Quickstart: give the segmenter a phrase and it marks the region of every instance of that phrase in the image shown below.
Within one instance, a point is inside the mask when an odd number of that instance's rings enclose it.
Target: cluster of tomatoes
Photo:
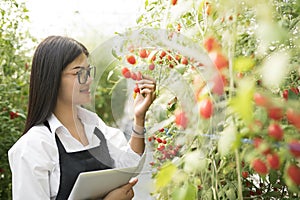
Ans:
[[[154,70],[160,71],[162,66],[171,69],[175,68],[178,71],[183,74],[188,68],[193,69],[198,66],[202,66],[202,63],[195,63],[194,59],[185,57],[179,53],[175,53],[169,50],[150,50],[142,48],[136,50],[130,48],[130,54],[126,55],[125,59],[129,66],[123,66],[121,70],[122,75],[127,79],[138,80],[142,78],[142,71],[136,71],[136,66],[142,63],[147,63],[147,67],[143,68],[143,73],[149,73],[153,75],[160,73]],[[194,86],[196,87],[195,94],[199,109],[200,116],[204,119],[208,119],[212,117],[214,108],[212,99],[207,95],[203,98],[199,96],[200,91],[198,86]],[[218,73],[216,77],[213,80],[214,84],[213,85],[212,92],[219,95],[222,95],[224,91],[224,86],[226,81],[223,75]],[[221,69],[228,66],[228,62],[223,55],[211,49],[212,56],[216,56],[213,60],[217,68]],[[175,113],[176,117],[175,124],[182,128],[186,128],[188,124],[188,117],[183,111]],[[138,86],[134,88],[134,93],[139,93]],[[211,42],[207,42],[207,45],[215,45],[213,44],[208,44]],[[194,83],[195,85],[200,83]]]
[[[201,63],[192,58],[187,57],[176,51],[165,49],[135,48],[130,45],[128,54],[124,56],[124,64],[121,69],[122,76],[127,79],[138,80],[142,79],[142,74],[148,74],[155,78],[161,78],[161,74],[167,76],[166,71],[175,70],[183,75],[188,70],[196,71],[197,67],[206,67]],[[212,94],[220,95],[224,95],[224,89],[227,83],[225,77],[222,73],[222,70],[228,68],[228,59],[222,54],[220,46],[214,38],[208,38],[204,43],[208,53],[208,59],[212,60],[218,72],[215,77],[212,78],[213,86],[211,89]],[[197,103],[199,111],[198,112],[201,118],[205,120],[210,119],[214,113],[214,104],[213,97],[208,93],[204,94],[202,93],[204,86],[202,84],[203,80],[196,82],[196,77],[192,83],[194,89],[195,101]],[[156,141],[155,146],[157,146],[156,150],[163,156],[158,156],[162,160],[175,157],[178,152],[173,148],[171,144],[163,143],[167,141],[160,138],[162,137],[150,136],[149,141]],[[187,113],[183,110],[175,109],[173,113],[175,117],[174,124],[180,129],[186,129],[189,124],[189,113]],[[137,85],[134,89],[134,97],[139,91]]]
[[[171,135],[168,128],[162,128],[160,129],[159,129],[157,134],[152,136],[150,136],[148,137],[148,141],[154,145],[152,146],[156,146],[156,154],[157,161],[154,161],[150,163],[150,165],[159,169],[163,162],[167,160],[170,160],[179,155],[179,151],[181,148],[181,146],[179,145],[175,145]]]
[[[251,160],[251,168],[257,173],[263,176],[268,175],[271,171],[269,170],[279,170],[284,169],[287,179],[293,184],[300,187],[300,169],[294,161],[300,158],[300,140],[294,139],[298,136],[292,137],[294,136],[285,137],[285,130],[287,126],[285,122],[294,127],[298,131],[300,131],[300,113],[291,108],[286,108],[275,105],[267,96],[260,93],[254,93],[254,101],[257,106],[265,110],[268,118],[268,123],[264,125],[261,121],[255,121],[256,131],[260,133],[260,135],[253,138],[253,148],[262,155],[256,157]],[[246,170],[242,174],[244,178],[247,178],[249,174]],[[266,135],[262,134],[263,132],[264,126],[266,126]],[[286,153],[284,157],[282,152],[289,152],[290,156],[286,155]]]

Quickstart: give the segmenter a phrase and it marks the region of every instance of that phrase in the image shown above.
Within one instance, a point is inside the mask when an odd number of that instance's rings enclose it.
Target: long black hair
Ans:
[[[53,112],[56,105],[58,93],[61,81],[61,76],[62,72],[68,64],[75,60],[77,57],[83,53],[87,56],[89,55],[87,48],[79,42],[71,38],[60,36],[49,36],[40,43],[37,48],[33,56],[31,73],[30,80],[29,98],[27,118],[26,120],[25,129],[23,133],[24,134],[32,127],[39,124],[43,123],[51,114]]]

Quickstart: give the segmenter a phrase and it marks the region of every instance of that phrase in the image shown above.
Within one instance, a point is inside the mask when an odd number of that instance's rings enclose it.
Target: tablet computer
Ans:
[[[75,183],[68,199],[71,200],[75,200],[92,199],[99,198],[103,197],[111,191],[123,185],[128,183],[131,178],[138,176],[143,167],[145,159],[145,154],[141,159],[138,166],[125,168],[117,168],[105,170],[93,171],[80,173]]]

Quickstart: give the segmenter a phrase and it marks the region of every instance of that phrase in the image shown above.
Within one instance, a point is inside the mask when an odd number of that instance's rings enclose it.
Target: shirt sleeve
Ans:
[[[133,151],[130,146],[124,135],[124,133],[119,129],[114,128],[112,127],[106,126],[105,131],[105,135],[107,142],[109,151],[112,158],[115,162],[115,167],[118,168],[130,167],[137,166],[141,158],[141,156]]]
[[[53,170],[54,164],[50,158],[52,145],[47,141],[32,137],[27,133],[29,135],[25,135],[8,151],[9,162],[12,173],[12,192],[14,200],[25,199],[37,200],[44,199],[50,199],[50,190],[49,175],[52,168]]]

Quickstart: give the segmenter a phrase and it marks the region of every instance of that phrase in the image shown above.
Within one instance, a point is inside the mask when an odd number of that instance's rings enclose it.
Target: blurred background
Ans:
[[[32,56],[37,45],[45,38],[50,35],[61,35],[71,37],[81,42],[92,52],[95,48],[116,35],[116,33],[124,33],[128,28],[136,26],[136,21],[141,12],[144,2],[137,0],[128,0],[126,1],[118,0],[105,1],[99,0],[2,0],[0,2],[0,89],[1,93],[0,98],[0,184],[0,199],[12,199],[11,192],[11,175],[7,157],[7,151],[22,134],[26,117],[29,85],[29,80]],[[110,113],[110,103],[111,101],[109,92],[112,85],[104,76],[101,86],[97,91],[95,108],[102,118],[107,124],[111,125],[115,122]]]
[[[84,43],[91,50],[105,39],[112,37],[115,32],[124,32],[128,27],[132,27],[136,25],[136,20],[140,12],[143,2],[139,0],[129,0],[125,1],[121,0],[112,0],[110,1],[96,0],[31,0],[17,0],[21,2],[25,2],[27,7],[30,23],[28,24],[30,33],[39,41],[49,35],[64,35],[72,37]]]

